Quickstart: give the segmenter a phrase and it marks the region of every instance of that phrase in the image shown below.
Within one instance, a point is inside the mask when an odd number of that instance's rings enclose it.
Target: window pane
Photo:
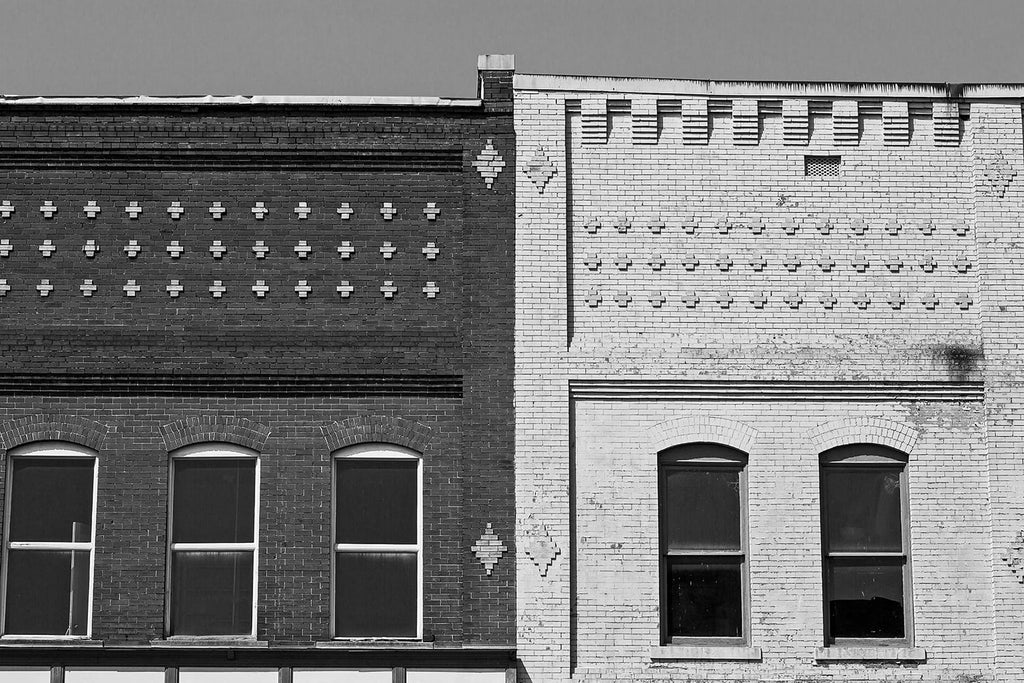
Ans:
[[[248,635],[252,632],[253,552],[209,552],[179,551],[173,553],[171,596],[172,605],[171,630],[174,635]]]
[[[174,465],[173,542],[252,542],[254,538],[255,461],[250,459],[220,460],[178,459]]]
[[[88,628],[90,551],[10,550],[8,554],[5,633],[17,635],[86,635]]]
[[[12,473],[10,531],[10,541],[92,541],[92,516],[94,459],[22,458],[12,458]]]
[[[336,563],[336,636],[343,637],[376,636],[381,637],[415,637],[417,629],[417,555],[413,553],[338,552]]]
[[[669,637],[742,637],[742,561],[730,561],[689,562],[670,559],[668,569],[668,613]]]
[[[741,550],[741,537],[739,479],[740,470],[723,468],[705,470],[665,467],[663,471],[664,483],[664,499],[661,506],[664,538],[663,543],[666,549]]]
[[[414,544],[418,543],[417,524],[418,485],[417,478],[418,461],[413,460],[391,461],[348,459],[342,458],[337,461],[336,543],[373,543]]]
[[[826,512],[828,522],[827,551],[867,551],[902,552],[902,523],[900,493],[900,470],[893,468],[847,468],[825,467],[824,472]]]
[[[840,561],[832,559],[829,568],[829,596],[830,634],[832,638],[905,638],[903,596],[903,559],[882,565],[867,565],[862,562]]]

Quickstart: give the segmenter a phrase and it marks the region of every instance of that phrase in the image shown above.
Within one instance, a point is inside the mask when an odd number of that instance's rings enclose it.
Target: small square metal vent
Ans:
[[[805,155],[804,160],[805,176],[810,177],[838,177],[840,169],[841,157],[837,155],[826,156],[816,155]]]

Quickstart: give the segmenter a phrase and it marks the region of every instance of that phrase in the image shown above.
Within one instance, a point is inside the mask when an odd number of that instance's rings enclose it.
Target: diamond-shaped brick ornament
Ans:
[[[306,299],[309,295],[312,289],[307,280],[299,280],[294,290],[300,299]]]
[[[130,219],[137,219],[142,214],[143,210],[140,204],[136,201],[132,201],[125,207],[124,211],[128,214]]]
[[[436,260],[439,253],[439,249],[437,247],[435,242],[427,242],[426,246],[421,250],[425,256],[427,260]]]
[[[436,202],[428,202],[423,210],[424,215],[428,221],[435,221],[440,212],[440,210],[437,206]]]
[[[91,297],[93,293],[97,290],[97,287],[91,279],[85,279],[79,288],[81,292],[84,297]]]
[[[15,206],[8,200],[3,200],[0,204],[0,217],[7,219],[11,217],[16,210]]]
[[[528,519],[519,546],[524,553],[537,567],[541,576],[546,576],[550,567],[561,552],[559,546],[551,536],[545,524],[536,520]]]
[[[101,209],[95,200],[87,201],[87,205],[83,206],[83,210],[87,217],[94,220],[101,211]]]
[[[98,245],[94,239],[88,239],[81,249],[87,258],[93,258],[100,250],[100,245]]]
[[[1006,563],[1018,582],[1024,584],[1024,530],[1020,530],[1000,558]]]
[[[5,296],[11,289],[11,288],[6,279],[0,279],[0,297]]]
[[[431,299],[435,298],[439,291],[438,287],[434,281],[428,281],[422,289],[422,291],[426,297]]]
[[[165,288],[171,298],[177,298],[181,294],[184,289],[179,280],[175,279],[170,281],[170,283]]]
[[[491,523],[487,523],[485,530],[481,536],[474,545],[470,548],[485,569],[487,576],[491,575],[494,567],[508,549],[501,540],[494,532]]]
[[[0,239],[0,257],[8,257],[13,249],[13,245],[11,243],[9,239]]]
[[[184,211],[180,201],[172,201],[166,211],[168,213],[172,220],[176,220],[180,218]]]
[[[300,201],[297,206],[293,210],[299,219],[307,219],[312,210],[307,203],[308,202]]]
[[[350,219],[354,212],[349,202],[341,203],[341,206],[336,209],[336,213],[339,215],[342,220],[346,220]]]
[[[262,220],[269,213],[269,209],[265,206],[265,202],[259,201],[255,202],[255,206],[251,208],[251,211],[257,220]]]
[[[181,246],[178,240],[174,240],[165,248],[169,256],[176,259],[180,257],[184,250],[184,247]]]
[[[354,287],[347,280],[343,280],[336,288],[337,293],[343,298],[349,298],[353,291],[354,291]]]
[[[383,218],[383,219],[388,221],[392,220],[396,213],[397,213],[397,209],[394,207],[392,202],[384,202],[379,212]]]
[[[220,220],[226,211],[221,202],[213,202],[211,207],[209,207],[208,211],[214,220]]]
[[[473,162],[473,164],[484,181],[487,189],[491,189],[494,182],[506,164],[504,160],[493,146],[493,140],[489,138],[484,147]]]
[[[537,188],[539,193],[543,193],[546,185],[556,172],[556,168],[547,153],[546,149],[541,146],[537,146],[527,156],[524,166],[524,171]]]
[[[48,219],[52,219],[58,210],[52,201],[46,200],[43,204],[39,209],[43,216]]]
[[[37,291],[41,297],[46,297],[52,292],[54,288],[49,279],[42,279],[39,285],[36,286]]]
[[[38,249],[43,257],[49,258],[56,251],[56,247],[50,239],[45,239],[41,245],[39,245]]]
[[[998,150],[995,154],[982,155],[978,159],[975,166],[980,184],[979,191],[983,194],[1002,198],[1005,194],[1006,190],[1010,183],[1017,174],[1017,172],[1003,154],[1002,150]]]

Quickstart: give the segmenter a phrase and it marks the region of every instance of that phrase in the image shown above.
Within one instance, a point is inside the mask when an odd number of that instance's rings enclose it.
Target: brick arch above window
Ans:
[[[77,416],[52,413],[42,413],[0,423],[0,448],[7,450],[25,444],[38,441],[64,441],[87,447],[94,450],[99,450],[110,428],[104,424]]]
[[[246,447],[258,451],[262,451],[271,430],[269,426],[246,418],[225,416],[203,416],[186,418],[162,425],[160,429],[167,451],[172,451],[184,446],[206,442],[226,442]]]
[[[329,451],[333,452],[341,448],[357,444],[374,442],[395,444],[423,453],[431,439],[433,429],[421,423],[397,417],[379,416],[359,416],[321,426],[321,430]]]
[[[893,448],[907,454],[911,454],[920,434],[918,430],[908,424],[882,417],[855,417],[828,421],[817,426],[806,432],[806,438],[813,445],[815,450],[820,453],[839,446],[858,443],[871,443]]]
[[[669,447],[687,443],[700,442],[717,443],[750,453],[758,437],[758,432],[748,424],[735,420],[714,416],[697,414],[693,416],[678,418],[656,424],[648,429],[648,439],[654,452],[659,452]]]

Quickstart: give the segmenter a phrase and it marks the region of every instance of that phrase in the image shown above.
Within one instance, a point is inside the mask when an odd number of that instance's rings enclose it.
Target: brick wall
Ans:
[[[516,85],[517,177],[516,479],[519,528],[518,648],[521,680],[955,680],[1012,680],[1018,674],[1004,654],[1019,628],[1007,625],[1005,646],[992,638],[1012,576],[990,548],[989,486],[1014,486],[991,471],[990,375],[1004,376],[982,320],[992,299],[984,258],[978,187],[997,195],[1004,181],[998,170],[981,176],[976,147],[978,104],[862,91],[845,99],[834,92],[759,93],[695,95],[703,84],[601,79],[518,76]],[[658,635],[656,453],[648,432],[661,421],[696,422],[731,419],[758,434],[750,448],[751,644],[762,648],[759,662],[653,661]],[[823,640],[817,454],[826,449],[807,435],[833,421],[856,417],[906,426],[919,434],[909,465],[915,644],[927,651],[926,661],[914,664],[815,661]],[[1003,119],[991,139],[1013,166],[1019,164],[1020,105],[991,104]],[[805,155],[839,155],[838,177],[805,176]],[[530,551],[547,533],[559,552],[545,575],[531,559]],[[888,431],[850,429],[839,442],[879,441]],[[690,431],[677,434],[679,442],[724,438]],[[1019,522],[1010,521],[997,547],[1005,546]]]
[[[111,648],[163,638],[166,572],[168,447],[160,429],[179,420],[252,421],[269,432],[262,447],[257,636],[271,645],[307,647],[330,638],[331,450],[323,430],[338,422],[332,440],[395,440],[408,431],[424,456],[424,633],[440,647],[486,645],[510,648],[514,640],[514,556],[512,481],[512,278],[514,162],[509,71],[483,71],[482,81],[495,83],[481,104],[444,105],[0,105],[0,141],[10,152],[0,164],[0,198],[15,208],[0,224],[10,254],[0,257],[3,369],[0,379],[0,431],[26,417],[59,414],[70,420],[91,419],[107,432],[99,452],[99,489],[93,634]],[[471,549],[489,523],[508,549],[489,575]],[[40,656],[10,649],[10,663]],[[81,661],[68,653],[50,656],[53,663]],[[49,217],[40,209],[47,201],[57,208]],[[91,241],[100,248],[90,256],[83,248]],[[137,201],[142,213],[125,211]]]

